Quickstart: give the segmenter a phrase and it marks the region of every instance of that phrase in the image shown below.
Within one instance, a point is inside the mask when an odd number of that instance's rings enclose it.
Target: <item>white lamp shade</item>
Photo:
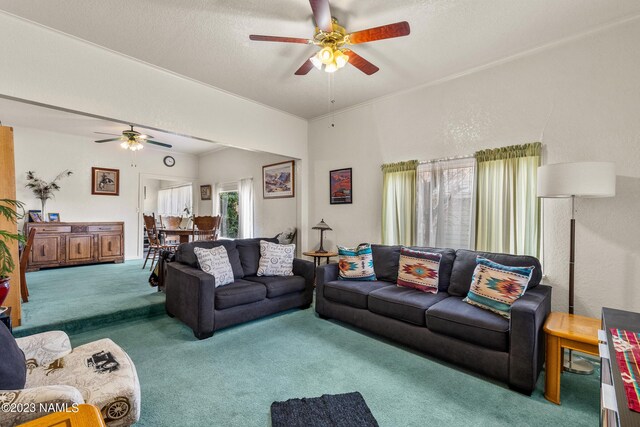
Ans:
[[[606,162],[577,162],[575,163],[563,163],[546,165],[538,167],[537,184],[537,195],[544,198],[577,197],[615,197],[616,176],[614,163]]]

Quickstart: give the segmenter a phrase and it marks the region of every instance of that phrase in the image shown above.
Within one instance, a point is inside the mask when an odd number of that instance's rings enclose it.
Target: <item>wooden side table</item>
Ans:
[[[598,319],[558,312],[552,312],[545,321],[544,330],[546,334],[546,357],[545,390],[544,395],[546,399],[556,404],[560,405],[560,378],[563,368],[564,348],[599,356],[598,341],[598,331],[602,322]]]
[[[45,416],[20,425],[19,427],[57,427],[61,426],[76,427],[107,427],[98,408],[96,406],[88,404],[79,404],[75,413],[71,410],[68,412],[55,412]]]
[[[303,252],[303,255],[314,258],[314,263],[316,267],[320,265],[323,258],[326,258],[326,264],[329,264],[330,258],[338,256],[338,252],[324,252],[310,251],[306,251],[308,252]]]

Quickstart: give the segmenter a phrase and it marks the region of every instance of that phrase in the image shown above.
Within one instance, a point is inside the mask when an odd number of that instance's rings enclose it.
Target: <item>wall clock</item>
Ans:
[[[163,160],[164,164],[168,167],[173,167],[175,164],[175,159],[171,156],[165,156]]]

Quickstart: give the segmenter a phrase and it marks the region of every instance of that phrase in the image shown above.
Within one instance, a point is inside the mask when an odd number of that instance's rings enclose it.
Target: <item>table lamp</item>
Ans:
[[[327,225],[322,218],[321,222],[311,228],[314,229],[320,230],[320,246],[318,250],[316,252],[320,253],[324,253],[328,252],[323,248],[323,235],[324,231],[332,230],[332,228]]]
[[[540,166],[537,172],[537,196],[543,198],[571,198],[570,243],[569,274],[569,314],[574,314],[574,276],[575,254],[575,197],[593,198],[610,197],[615,196],[616,175],[614,163],[606,162],[576,162],[574,163],[563,163]],[[583,374],[589,374],[593,372],[593,364],[581,358],[573,358],[570,350],[569,355],[563,366],[566,371]]]

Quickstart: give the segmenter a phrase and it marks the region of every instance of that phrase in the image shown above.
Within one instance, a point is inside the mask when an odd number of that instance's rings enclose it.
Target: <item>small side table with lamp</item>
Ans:
[[[321,222],[311,228],[315,230],[320,230],[320,244],[319,249],[313,251],[309,251],[303,252],[303,255],[313,257],[315,265],[319,266],[323,258],[326,258],[326,263],[328,264],[331,257],[335,257],[339,254],[336,252],[332,252],[325,250],[323,246],[323,242],[324,232],[328,231],[333,229],[325,223],[322,218]]]

